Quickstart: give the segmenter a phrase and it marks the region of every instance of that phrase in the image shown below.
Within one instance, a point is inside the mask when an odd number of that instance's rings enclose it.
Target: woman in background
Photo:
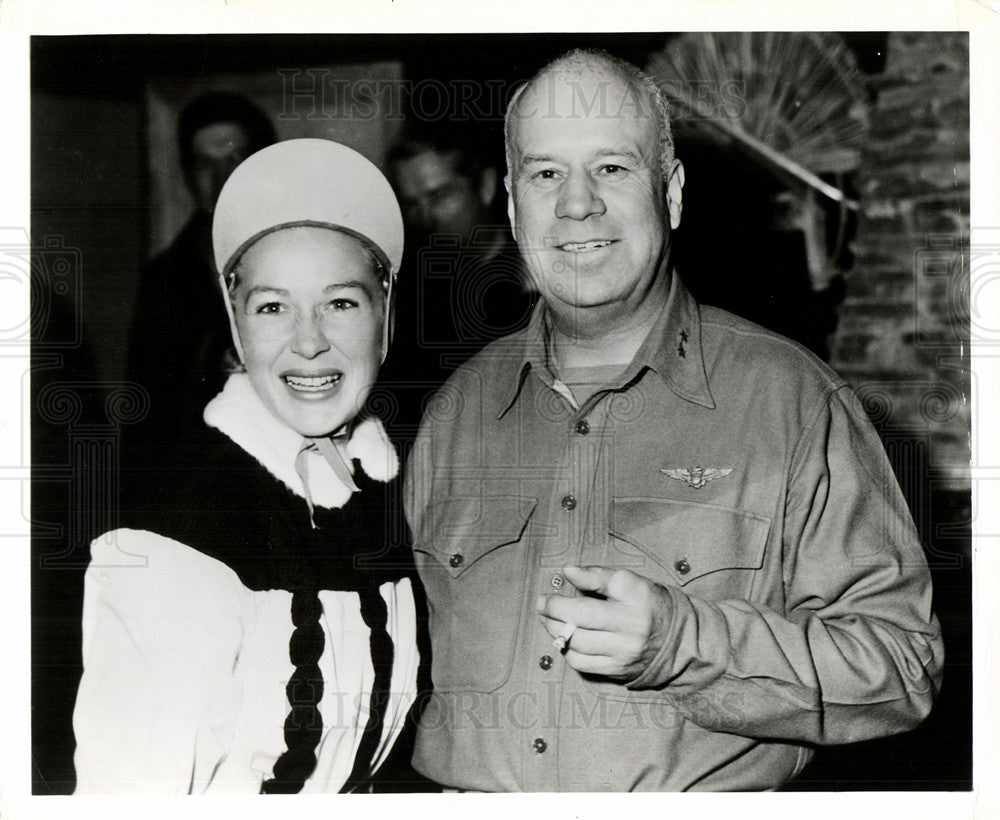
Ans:
[[[389,185],[373,164],[341,144],[306,138],[278,143],[250,156],[229,178],[216,205],[212,242],[241,367],[204,411],[205,428],[166,470],[150,470],[118,529],[95,540],[85,582],[83,674],[75,710],[77,792],[268,793],[351,791],[363,788],[398,737],[415,696],[418,655],[409,556],[399,530],[398,459],[380,423],[362,410],[387,351],[403,232],[400,211]]]

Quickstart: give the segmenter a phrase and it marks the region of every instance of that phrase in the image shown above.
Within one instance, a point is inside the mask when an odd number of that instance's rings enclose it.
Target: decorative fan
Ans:
[[[858,167],[860,155],[859,150],[867,129],[865,91],[862,78],[843,39],[832,33],[690,33],[671,39],[661,51],[651,55],[646,69],[659,82],[673,105],[679,127],[692,126],[710,138],[730,140],[771,165],[783,175],[789,175],[845,206],[852,207],[841,190],[818,177],[822,173],[840,174]]]

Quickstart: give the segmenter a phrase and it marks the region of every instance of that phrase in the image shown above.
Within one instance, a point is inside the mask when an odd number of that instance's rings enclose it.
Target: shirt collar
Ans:
[[[617,387],[625,387],[648,369],[661,378],[669,389],[683,399],[710,409],[715,408],[704,364],[700,315],[697,303],[674,271],[664,309],[632,361],[623,372]],[[505,355],[508,371],[496,380],[498,417],[502,417],[516,401],[529,373],[533,370],[550,388],[554,379],[547,366],[546,345],[548,334],[544,301],[539,301],[527,327],[511,340],[513,345]]]

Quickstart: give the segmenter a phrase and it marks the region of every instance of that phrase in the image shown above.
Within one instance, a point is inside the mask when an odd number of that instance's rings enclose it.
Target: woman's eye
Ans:
[[[257,307],[254,312],[257,314],[270,315],[275,315],[284,312],[285,308],[281,303],[273,302],[268,302]]]
[[[351,299],[341,298],[333,300],[329,303],[334,310],[339,311],[344,311],[353,309],[358,307],[360,303]]]

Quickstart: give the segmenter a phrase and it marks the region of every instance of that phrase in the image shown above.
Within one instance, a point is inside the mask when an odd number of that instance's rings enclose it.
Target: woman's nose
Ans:
[[[330,349],[331,345],[323,330],[321,320],[314,315],[300,317],[296,323],[292,345],[292,350],[307,359],[311,359]]]

